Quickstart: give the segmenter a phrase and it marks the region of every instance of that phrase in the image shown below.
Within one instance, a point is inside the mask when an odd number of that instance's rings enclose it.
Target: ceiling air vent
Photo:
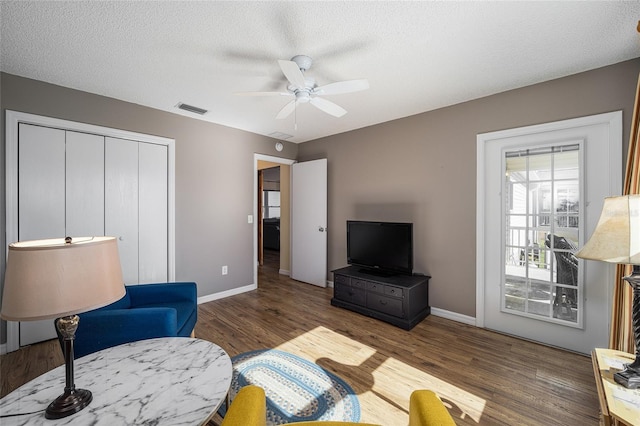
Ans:
[[[208,111],[207,110],[183,103],[179,103],[177,106],[178,108],[189,112],[194,113],[201,115],[205,115]]]
[[[285,140],[290,138],[294,136],[281,132],[274,132],[268,135],[269,136],[273,138],[284,140]]]

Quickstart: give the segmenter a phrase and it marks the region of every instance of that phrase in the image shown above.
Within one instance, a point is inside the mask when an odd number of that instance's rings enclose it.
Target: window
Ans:
[[[263,218],[267,219],[270,218],[280,218],[280,191],[263,191],[263,198],[262,202],[263,208]]]
[[[505,242],[505,264],[502,296],[502,311],[575,326],[580,320],[582,286],[579,279],[578,262],[574,254],[580,242],[579,230],[581,205],[580,192],[580,144],[571,144],[505,152]]]

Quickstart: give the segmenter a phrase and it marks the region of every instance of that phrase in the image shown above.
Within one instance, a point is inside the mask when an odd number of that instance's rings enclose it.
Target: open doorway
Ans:
[[[290,275],[290,232],[291,214],[290,203],[291,165],[296,161],[283,158],[273,157],[255,153],[254,169],[255,173],[254,198],[254,281],[258,286],[258,267],[265,267],[281,275]]]
[[[258,255],[259,262],[262,267],[271,269],[280,270],[281,226],[281,187],[280,183],[281,167],[277,166],[259,170],[259,185],[261,186],[259,218],[259,230],[262,229],[260,241],[262,241],[262,251]]]

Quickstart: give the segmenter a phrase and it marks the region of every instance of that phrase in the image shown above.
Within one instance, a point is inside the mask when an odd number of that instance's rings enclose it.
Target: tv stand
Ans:
[[[366,275],[372,275],[378,277],[389,277],[397,275],[396,273],[390,272],[384,270],[369,268],[361,268],[357,270],[359,272]]]
[[[431,276],[421,275],[396,275],[386,276],[374,275],[379,271],[363,270],[359,267],[351,266],[332,271],[334,275],[334,296],[331,300],[332,305],[350,310],[387,322],[404,329],[409,330],[431,313],[428,299],[428,283]]]

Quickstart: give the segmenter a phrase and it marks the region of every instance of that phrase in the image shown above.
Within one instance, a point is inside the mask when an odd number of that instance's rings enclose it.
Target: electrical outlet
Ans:
[[[249,224],[252,224],[253,222],[253,215],[248,215],[247,219]]]
[[[228,269],[227,265],[223,265],[225,266],[222,266],[222,275],[227,275],[228,271]]]

